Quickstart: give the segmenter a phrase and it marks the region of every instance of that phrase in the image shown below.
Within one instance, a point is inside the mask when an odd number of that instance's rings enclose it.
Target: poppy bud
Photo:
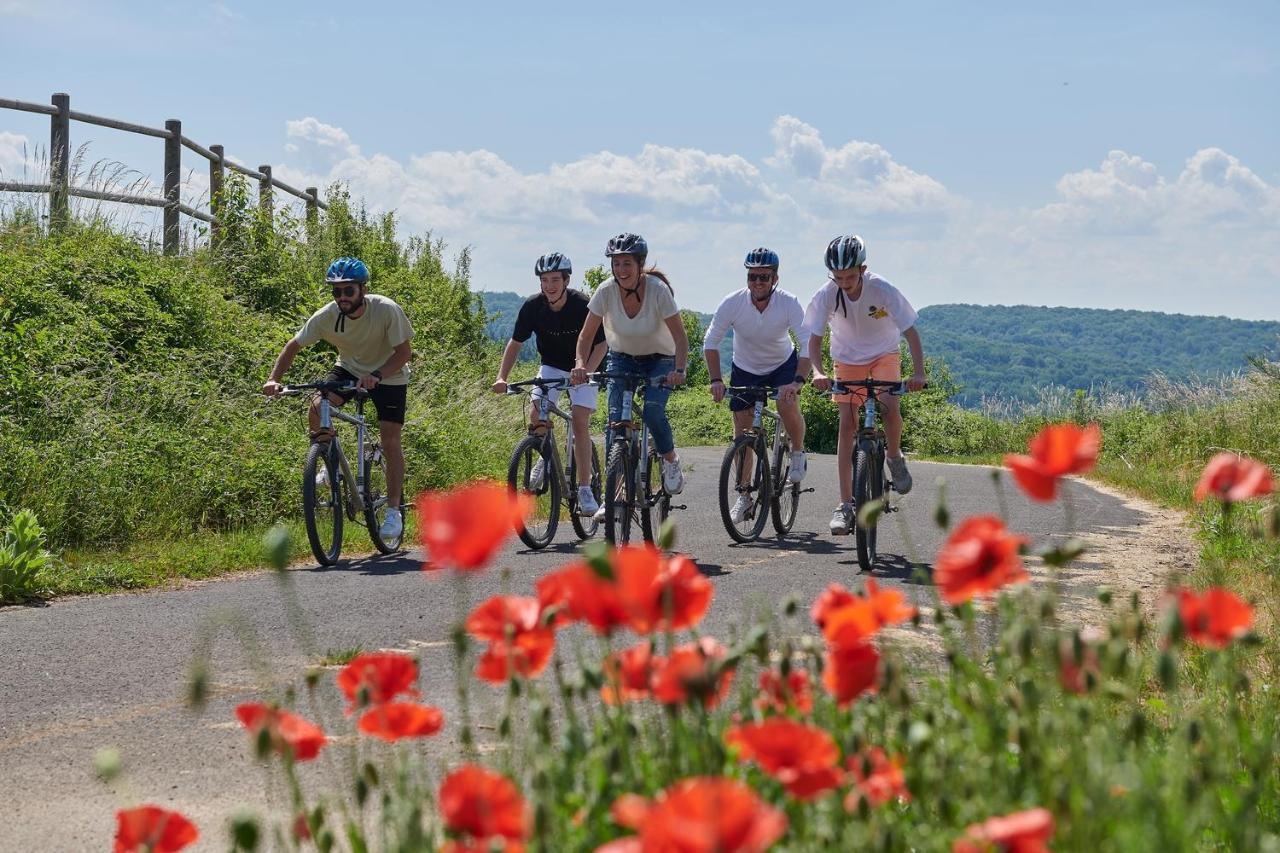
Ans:
[[[268,758],[271,752],[271,735],[268,727],[264,726],[258,730],[255,739],[255,754],[261,760]]]
[[[676,540],[676,526],[674,518],[669,517],[663,521],[656,538],[656,544],[661,550],[668,551],[673,550]]]
[[[104,747],[95,752],[94,761],[95,772],[101,781],[109,783],[121,773],[122,767],[122,762],[119,750],[113,747]]]
[[[379,784],[379,774],[375,765],[371,762],[365,762],[363,769],[363,776],[371,787],[377,787]]]
[[[794,617],[798,609],[798,601],[794,595],[792,595],[787,597],[784,603],[783,608],[785,616],[790,617]]]
[[[1177,672],[1177,662],[1174,653],[1170,650],[1166,650],[1160,653],[1158,664],[1158,676],[1161,684],[1166,691],[1172,691],[1176,688]]]
[[[288,528],[281,524],[276,524],[264,536],[263,544],[267,563],[278,571],[283,572],[287,566],[290,553],[290,541]]]
[[[1097,599],[1102,604],[1108,606],[1112,603],[1113,597],[1113,592],[1108,586],[1100,586],[1097,591]]]
[[[510,737],[512,724],[509,715],[503,715],[499,722],[498,733],[501,738],[505,739]]]
[[[602,540],[593,540],[583,547],[583,556],[593,573],[602,579],[608,581],[614,581],[614,574],[610,556],[610,550],[608,544]]]
[[[463,725],[460,732],[459,737],[461,745],[465,748],[469,748],[473,746],[474,742],[474,738],[471,726]]]
[[[360,806],[364,805],[368,797],[370,789],[366,780],[362,777],[357,777],[355,781],[355,793],[357,802]]]
[[[231,822],[231,834],[235,850],[253,851],[257,849],[260,839],[260,830],[256,816],[249,814],[241,814],[234,817]]]
[[[314,691],[318,684],[322,674],[322,670],[318,667],[311,667],[306,672],[304,676],[304,680],[308,690]]]
[[[207,700],[208,692],[208,672],[203,662],[197,662],[192,665],[188,686],[188,704],[195,709],[201,709]]]
[[[1200,741],[1202,734],[1200,725],[1198,720],[1193,719],[1189,722],[1187,736],[1188,740],[1191,744],[1195,744]]]
[[[865,503],[859,509],[857,515],[857,525],[865,530],[870,530],[876,527],[879,517],[883,512],[885,507],[885,503],[883,499],[876,499]]]

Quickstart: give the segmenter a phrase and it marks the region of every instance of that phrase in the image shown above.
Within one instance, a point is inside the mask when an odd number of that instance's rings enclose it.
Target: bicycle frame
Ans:
[[[744,432],[748,431],[759,437],[764,435],[764,420],[770,420],[772,425],[772,440],[768,459],[776,459],[781,449],[785,428],[779,415],[767,407],[767,399],[777,397],[777,390],[765,387],[757,388],[731,388],[725,390],[731,393],[737,393],[741,396],[748,392],[753,393],[756,397],[754,404],[752,425]]]
[[[331,404],[326,393],[321,392],[320,401],[320,422],[322,429],[334,432],[331,440],[333,448],[336,453],[344,476],[355,483],[356,487],[349,496],[354,506],[347,514],[352,515],[366,510],[364,498],[366,481],[368,474],[368,462],[364,451],[368,427],[367,421],[362,414],[350,415]],[[353,425],[356,429],[357,436],[356,441],[357,474],[353,477],[348,460],[332,423],[334,418]],[[372,508],[377,509],[386,503],[388,498],[384,496],[374,501]]]
[[[632,495],[641,494],[640,483],[645,457],[649,449],[649,426],[641,417],[639,440],[633,443],[631,435],[636,428],[634,424],[634,407],[635,397],[647,386],[660,384],[663,380],[628,374],[614,374],[603,372],[593,375],[598,379],[602,378],[611,382],[620,381],[625,383],[619,420],[609,422],[609,439],[607,443],[610,447],[619,442],[624,442],[627,447],[627,453],[633,461],[631,477]],[[663,491],[660,482],[658,492]]]
[[[560,480],[562,494],[568,495],[571,487],[576,488],[577,483],[569,484],[566,480],[565,468],[563,464],[564,459],[574,460],[575,438],[576,436],[572,416],[561,409],[551,400],[549,391],[558,389],[567,391],[571,387],[566,380],[559,380],[559,385],[554,382],[540,386],[544,392],[537,400],[539,407],[539,420],[546,430],[545,439],[550,450],[556,477]],[[565,455],[562,457],[554,437],[553,422],[550,416],[563,420],[566,426]],[[531,431],[538,427],[531,426]]]

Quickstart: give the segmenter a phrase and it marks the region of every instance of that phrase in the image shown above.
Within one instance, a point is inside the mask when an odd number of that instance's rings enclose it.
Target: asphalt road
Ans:
[[[309,653],[292,628],[280,582],[271,572],[153,592],[63,599],[45,606],[0,608],[0,850],[101,850],[110,847],[116,808],[146,801],[181,810],[197,821],[203,836],[199,849],[226,849],[225,818],[239,808],[264,809],[264,778],[231,711],[236,704],[265,696],[263,684],[295,678],[324,651],[355,647],[415,650],[422,658],[424,700],[443,707],[447,720],[455,706],[448,633],[459,612],[502,590],[500,566],[510,572],[510,592],[527,593],[537,578],[576,554],[576,538],[566,520],[549,550],[530,553],[514,538],[490,571],[470,579],[463,604],[447,573],[422,573],[417,555],[353,560],[334,568],[300,567],[288,573],[296,602],[312,633]],[[687,509],[676,513],[680,550],[692,556],[714,584],[715,597],[705,629],[719,636],[758,613],[774,611],[791,594],[807,604],[832,581],[857,584],[858,568],[852,537],[832,538],[826,528],[836,501],[834,458],[812,455],[800,512],[792,535],[748,545],[732,544],[720,521],[716,492],[721,449],[684,449]],[[873,574],[882,585],[903,587],[914,601],[928,604],[928,588],[911,581],[915,566],[927,567],[944,537],[932,522],[939,478],[945,478],[952,518],[1001,510],[989,468],[915,462],[915,489],[880,526],[881,563]],[[1031,505],[1007,484],[1008,525],[1042,543],[1073,533],[1132,531],[1143,524],[1146,514],[1076,481],[1065,486],[1073,507],[1074,529],[1068,532],[1062,505]],[[221,623],[212,649],[212,698],[202,715],[188,710],[184,696],[197,637]],[[92,773],[93,755],[102,746],[115,746],[122,753],[127,774],[110,790]],[[443,736],[426,747],[444,757],[450,752],[448,722]],[[478,684],[474,693],[484,702],[502,695]]]

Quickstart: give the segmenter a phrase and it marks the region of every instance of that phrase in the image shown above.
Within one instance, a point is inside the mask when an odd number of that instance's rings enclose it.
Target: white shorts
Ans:
[[[569,389],[569,397],[572,406],[580,406],[590,411],[595,411],[598,404],[599,385],[586,383]],[[570,374],[566,371],[544,364],[539,369],[538,378],[545,379],[568,379]],[[557,404],[561,391],[556,388],[549,391],[552,404]],[[540,400],[543,395],[543,388],[534,387],[532,395],[535,400]]]

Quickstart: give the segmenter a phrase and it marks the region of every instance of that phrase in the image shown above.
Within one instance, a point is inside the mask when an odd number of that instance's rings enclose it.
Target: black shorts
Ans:
[[[406,411],[407,385],[387,385],[380,383],[368,392],[375,407],[378,420],[400,424],[404,424]],[[323,380],[327,382],[352,383],[358,381],[358,377],[341,367],[335,365]],[[346,402],[354,396],[354,391],[345,393],[334,392]]]

